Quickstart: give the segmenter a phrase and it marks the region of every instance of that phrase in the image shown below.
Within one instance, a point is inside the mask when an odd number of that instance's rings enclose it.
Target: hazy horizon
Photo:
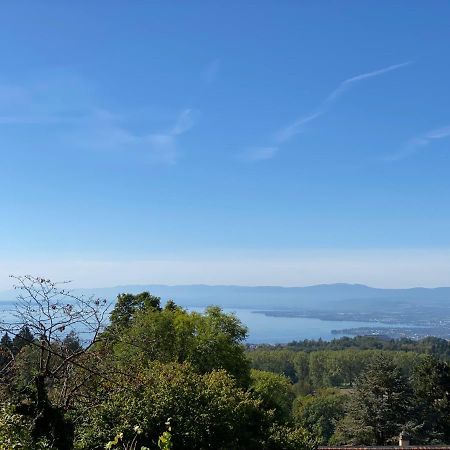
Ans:
[[[138,259],[128,259],[124,260],[79,258],[75,259],[37,259],[0,261],[0,290],[6,290],[12,285],[8,275],[32,274],[49,277],[55,280],[72,280],[75,287],[107,287],[115,285],[144,284],[163,284],[258,285],[297,286],[340,283],[361,284],[383,288],[438,287],[450,285],[450,253],[446,250],[377,250],[369,251],[339,251],[335,250],[303,251],[297,258],[294,251],[288,254],[257,255],[254,251],[240,257],[230,254],[225,258],[212,254],[201,257],[197,255],[180,259],[168,257],[154,260]]]
[[[48,276],[52,281],[59,282],[69,282],[68,288],[80,290],[110,289],[132,287],[140,287],[145,288],[149,286],[181,287],[183,286],[228,287],[259,288],[305,288],[321,286],[335,286],[339,285],[350,286],[360,286],[375,289],[392,289],[397,290],[420,289],[431,289],[450,288],[450,284],[431,284],[427,285],[421,284],[399,285],[377,285],[364,282],[356,282],[345,280],[326,281],[322,282],[318,281],[309,283],[299,284],[259,283],[214,282],[163,282],[143,280],[126,282],[118,282],[90,284],[83,284],[72,278],[68,277],[52,277],[43,272],[31,273],[26,271],[20,274],[15,273],[11,276],[23,275],[40,276]],[[14,281],[8,274],[7,279],[4,285],[0,285],[0,292],[4,293],[13,290]]]

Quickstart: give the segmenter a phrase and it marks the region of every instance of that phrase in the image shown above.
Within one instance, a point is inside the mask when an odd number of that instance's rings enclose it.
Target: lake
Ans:
[[[361,327],[391,327],[394,325],[382,324],[375,322],[341,321],[331,321],[312,318],[298,317],[275,317],[257,313],[250,309],[238,309],[224,308],[224,312],[233,312],[249,329],[249,334],[247,342],[256,344],[263,343],[273,344],[290,342],[294,340],[317,339],[329,340],[344,336],[344,334],[334,335],[331,330],[336,330]],[[193,311],[203,311],[203,308],[187,308]]]
[[[267,316],[261,313],[256,313],[254,309],[234,308],[223,308],[224,312],[233,313],[249,328],[249,334],[247,342],[251,344],[268,343],[268,344],[287,343],[296,340],[312,339],[316,340],[320,338],[324,340],[329,340],[343,336],[345,334],[333,335],[332,330],[344,329],[362,327],[388,327],[394,324],[382,324],[375,322],[343,321],[333,321],[301,317],[279,317]],[[6,321],[11,320],[11,311],[13,302],[2,302],[0,305],[0,321]],[[201,307],[187,307],[188,310],[201,312],[205,309]]]

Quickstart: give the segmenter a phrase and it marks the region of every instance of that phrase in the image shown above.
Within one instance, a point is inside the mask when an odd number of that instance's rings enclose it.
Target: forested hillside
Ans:
[[[265,347],[249,350],[247,354],[254,368],[282,375],[289,379],[295,396],[292,407],[292,421],[312,433],[319,444],[350,445],[381,445],[394,444],[401,431],[408,431],[415,443],[448,443],[450,439],[449,403],[450,369],[446,361],[448,357],[448,342],[439,339],[431,338],[421,341],[389,341],[363,337],[353,339],[345,338],[327,343],[322,341],[307,341],[286,346]]]
[[[18,309],[14,323],[0,324],[3,331],[0,359],[1,372],[0,449],[53,450],[148,449],[313,449],[320,444],[389,444],[403,431],[409,432],[416,443],[448,443],[450,439],[450,369],[447,363],[448,345],[446,341],[433,339],[422,341],[384,341],[371,338],[342,339],[328,343],[320,341],[297,342],[286,346],[248,348],[244,345],[247,329],[235,316],[223,313],[219,307],[208,307],[204,313],[188,312],[171,300],[164,302],[149,293],[119,295],[110,314],[106,301],[96,298],[77,297],[63,286],[42,278],[18,277]]]

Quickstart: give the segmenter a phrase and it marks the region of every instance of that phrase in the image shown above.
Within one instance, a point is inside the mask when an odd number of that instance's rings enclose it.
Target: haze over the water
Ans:
[[[132,284],[224,284],[301,286],[322,283],[349,282],[381,287],[450,286],[450,108],[450,62],[448,56],[450,3],[413,2],[400,6],[394,2],[330,4],[286,2],[243,2],[225,6],[207,2],[174,5],[161,2],[114,3],[112,8],[101,2],[40,2],[39,7],[25,8],[18,1],[3,4],[0,32],[0,49],[4,62],[0,78],[0,289],[10,289],[8,275],[32,273],[57,280],[72,279],[76,286],[96,287]]]

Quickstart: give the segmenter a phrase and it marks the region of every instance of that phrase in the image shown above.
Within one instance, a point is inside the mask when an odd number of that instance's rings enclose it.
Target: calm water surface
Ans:
[[[248,343],[286,343],[294,340],[313,339],[318,339],[329,340],[343,336],[342,334],[336,335],[330,331],[335,330],[362,327],[388,327],[393,325],[383,324],[375,322],[339,321],[330,321],[311,318],[297,317],[275,317],[257,313],[250,309],[232,309],[224,308],[224,312],[233,312],[249,329]],[[194,311],[202,311],[204,308],[188,308]]]
[[[247,326],[249,330],[248,343],[266,343],[270,344],[290,342],[294,340],[313,339],[318,339],[329,340],[343,336],[342,334],[336,335],[332,334],[332,330],[344,329],[362,327],[388,327],[393,325],[382,324],[374,322],[338,321],[330,321],[311,318],[297,317],[279,317],[267,316],[260,313],[256,313],[251,309],[224,308],[224,312],[233,313]],[[12,303],[5,303],[0,304],[0,323],[2,320],[7,322],[12,319],[11,314]],[[193,307],[188,310],[202,312],[204,308]]]

